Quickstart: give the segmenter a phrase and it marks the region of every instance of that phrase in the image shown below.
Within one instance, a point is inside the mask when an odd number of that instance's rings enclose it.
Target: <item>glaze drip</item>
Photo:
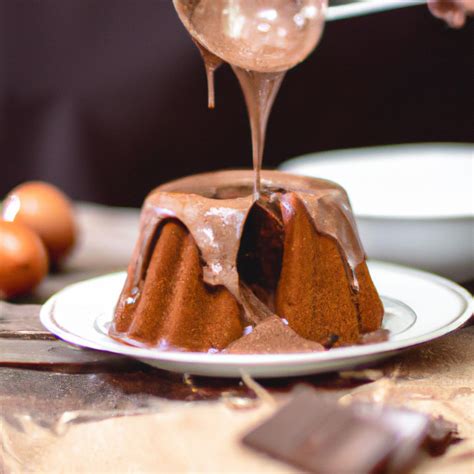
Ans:
[[[193,39],[194,43],[198,48],[201,54],[204,64],[206,75],[208,91],[208,109],[215,109],[215,89],[214,72],[224,63],[221,59],[210,52],[205,48],[197,41]]]

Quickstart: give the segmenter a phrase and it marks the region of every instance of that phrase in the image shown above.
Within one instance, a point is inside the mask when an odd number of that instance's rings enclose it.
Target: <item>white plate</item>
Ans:
[[[387,146],[341,150],[306,155],[283,163],[280,168],[284,171],[329,179],[342,185],[348,192],[365,249],[370,257],[413,266],[444,275],[457,281],[468,281],[474,277],[474,146],[467,144],[452,144],[432,143]]]
[[[269,355],[238,355],[159,351],[151,349],[131,347],[118,342],[106,336],[106,326],[112,319],[113,311],[125,278],[125,273],[111,274],[72,285],[64,289],[51,298],[43,305],[40,315],[41,321],[46,328],[64,340],[80,346],[123,354],[160,368],[177,372],[211,376],[239,377],[242,370],[255,377],[278,377],[309,374],[346,369],[383,359],[396,352],[447,334],[465,323],[473,313],[474,306],[472,298],[467,291],[449,280],[420,271],[381,262],[369,262],[370,271],[380,294],[384,295],[385,310],[384,326],[393,329],[389,341],[370,345],[339,348],[320,353],[281,354]]]

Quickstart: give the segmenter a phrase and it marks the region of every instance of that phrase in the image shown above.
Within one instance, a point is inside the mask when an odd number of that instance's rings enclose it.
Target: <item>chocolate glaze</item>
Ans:
[[[351,274],[356,284],[353,272],[357,266],[365,260],[365,254],[358,234],[349,199],[345,190],[337,184],[327,180],[289,174],[277,171],[263,170],[262,175],[262,188],[264,193],[268,195],[280,192],[295,192],[305,205],[317,231],[334,239],[345,256],[351,269]],[[144,206],[155,207],[154,200],[158,199],[162,192],[177,192],[185,194],[194,194],[192,201],[198,203],[199,207],[203,205],[215,208],[236,206],[233,210],[238,213],[243,213],[242,218],[245,219],[253,203],[250,195],[252,187],[252,172],[247,170],[230,170],[199,174],[182,178],[165,184],[159,187],[148,196]],[[238,235],[238,240],[233,242],[234,256],[238,250],[243,225],[234,228],[233,235]],[[229,226],[229,219],[219,219],[218,225],[224,223]],[[205,220],[198,221],[202,226],[213,225]],[[201,197],[213,199],[211,203],[205,201]],[[195,237],[193,230],[184,222]],[[226,203],[224,198],[233,198]],[[204,248],[199,247],[205,256]]]
[[[137,303],[140,297],[140,286],[146,271],[151,245],[161,222],[170,218],[177,219],[188,229],[199,248],[203,264],[203,278],[206,283],[213,286],[222,285],[232,293],[244,310],[245,325],[255,326],[273,314],[272,310],[265,304],[240,280],[237,265],[239,250],[246,220],[253,206],[265,203],[270,209],[283,193],[295,193],[305,205],[317,231],[335,240],[346,258],[347,273],[352,279],[353,292],[357,292],[356,268],[365,258],[352,215],[348,197],[341,187],[329,181],[293,175],[275,171],[262,171],[263,194],[270,197],[254,202],[252,194],[253,175],[251,171],[222,171],[186,177],[160,186],[148,196],[142,209],[139,239],[132,257],[127,279],[118,307]],[[258,330],[262,337],[271,338],[274,327],[266,325]],[[284,325],[279,329],[294,332]],[[121,338],[119,334],[114,333],[112,328],[111,335]],[[280,343],[274,338],[275,348]]]

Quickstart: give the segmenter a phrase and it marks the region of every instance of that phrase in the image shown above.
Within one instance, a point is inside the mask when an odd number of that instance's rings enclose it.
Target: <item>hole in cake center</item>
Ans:
[[[264,304],[274,311],[274,297],[280,277],[283,253],[284,231],[278,203],[276,199],[277,194],[273,193],[266,196],[262,196],[253,206],[248,215],[245,225],[238,254],[237,267],[241,281],[247,285]]]

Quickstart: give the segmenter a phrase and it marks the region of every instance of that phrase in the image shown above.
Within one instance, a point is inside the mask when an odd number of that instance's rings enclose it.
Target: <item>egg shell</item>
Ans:
[[[25,225],[15,222],[8,222],[0,220],[0,298],[9,298],[27,293],[39,284],[48,272],[48,259],[47,252],[43,243],[39,237]]]
[[[57,188],[47,183],[37,181],[22,184],[12,190],[7,196],[4,202],[2,214],[4,220],[23,223],[40,236],[47,249],[51,262],[58,263],[71,251],[76,241],[77,229],[72,205],[69,199]]]

